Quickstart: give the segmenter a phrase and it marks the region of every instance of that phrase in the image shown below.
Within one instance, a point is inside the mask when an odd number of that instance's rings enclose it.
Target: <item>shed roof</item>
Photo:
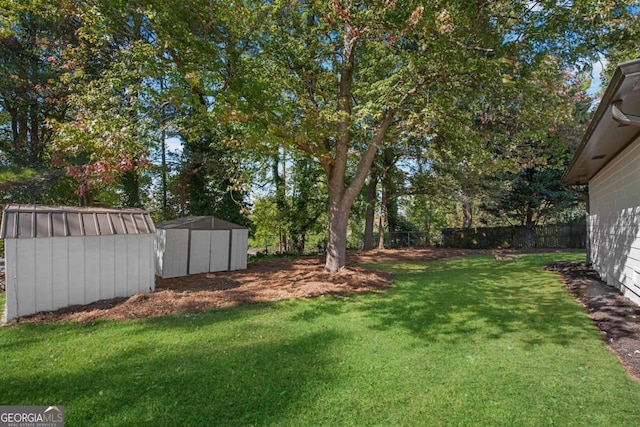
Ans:
[[[189,216],[166,221],[157,224],[157,229],[180,229],[203,230],[223,230],[246,229],[246,227],[211,216]]]
[[[36,238],[82,236],[121,235],[150,234],[156,232],[152,219],[146,211],[139,209],[123,209],[89,208],[58,206],[28,205],[19,205],[15,204],[6,206],[3,211],[0,232],[0,238],[6,239],[19,238]]]
[[[616,68],[614,74],[590,123],[571,163],[561,180],[569,185],[578,185],[585,184],[630,144],[636,140],[640,134],[640,128],[635,121],[640,114],[640,59],[619,64]]]

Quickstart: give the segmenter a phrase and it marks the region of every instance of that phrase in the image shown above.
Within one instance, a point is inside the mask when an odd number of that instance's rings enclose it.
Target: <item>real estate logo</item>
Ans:
[[[64,406],[0,406],[0,427],[64,427]]]

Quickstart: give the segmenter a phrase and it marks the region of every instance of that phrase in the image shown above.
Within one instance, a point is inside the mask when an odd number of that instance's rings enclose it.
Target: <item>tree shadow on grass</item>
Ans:
[[[526,256],[514,261],[500,261],[490,257],[470,257],[452,260],[395,264],[375,265],[394,273],[394,283],[388,291],[375,295],[357,297],[357,305],[373,323],[373,329],[385,330],[401,328],[428,342],[441,341],[455,343],[481,338],[496,339],[512,333],[518,333],[521,341],[528,345],[537,345],[545,343],[567,344],[593,335],[594,330],[582,308],[568,295],[557,275],[541,269],[558,256],[535,255]],[[296,320],[312,320],[322,315],[339,313],[341,304],[320,301],[296,316]]]
[[[206,326],[201,315],[193,319],[176,317],[168,321],[144,321],[141,334],[158,334],[163,337],[156,346],[148,336],[141,340],[133,337],[116,350],[118,343],[104,343],[111,346],[109,355],[82,357],[83,366],[69,369],[53,369],[51,374],[34,373],[30,374],[6,372],[2,376],[7,387],[1,400],[7,404],[64,404],[69,425],[239,425],[276,424],[293,413],[300,399],[308,399],[338,378],[329,370],[328,348],[337,337],[330,330],[290,337],[229,340],[198,335],[199,342],[194,342],[194,337],[183,341],[176,339],[176,344],[168,344],[165,333],[178,334]],[[108,325],[104,328],[96,327],[94,333],[109,336]],[[92,328],[81,326],[88,331]]]
[[[538,262],[523,259],[506,262],[488,258],[471,258],[411,265],[395,269],[395,285],[386,295],[371,299],[365,309],[377,328],[383,329],[401,327],[429,341],[463,342],[475,334],[488,338],[499,338],[507,334],[527,332],[525,342],[532,345],[548,342],[559,344],[568,344],[594,333],[581,307],[568,296],[557,276],[541,270]]]

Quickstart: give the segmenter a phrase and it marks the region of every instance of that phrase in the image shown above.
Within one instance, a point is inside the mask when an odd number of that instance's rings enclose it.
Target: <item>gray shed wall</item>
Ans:
[[[248,230],[244,228],[208,230],[185,228],[163,228],[162,224],[158,224],[155,239],[155,270],[157,275],[163,278],[179,277],[191,274],[232,270],[247,269]]]

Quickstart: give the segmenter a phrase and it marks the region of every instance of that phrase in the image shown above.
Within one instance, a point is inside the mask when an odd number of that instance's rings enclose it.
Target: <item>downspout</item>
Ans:
[[[621,124],[636,127],[640,127],[640,116],[629,115],[624,113],[621,109],[622,105],[622,101],[618,101],[611,104],[611,112],[613,120]]]

